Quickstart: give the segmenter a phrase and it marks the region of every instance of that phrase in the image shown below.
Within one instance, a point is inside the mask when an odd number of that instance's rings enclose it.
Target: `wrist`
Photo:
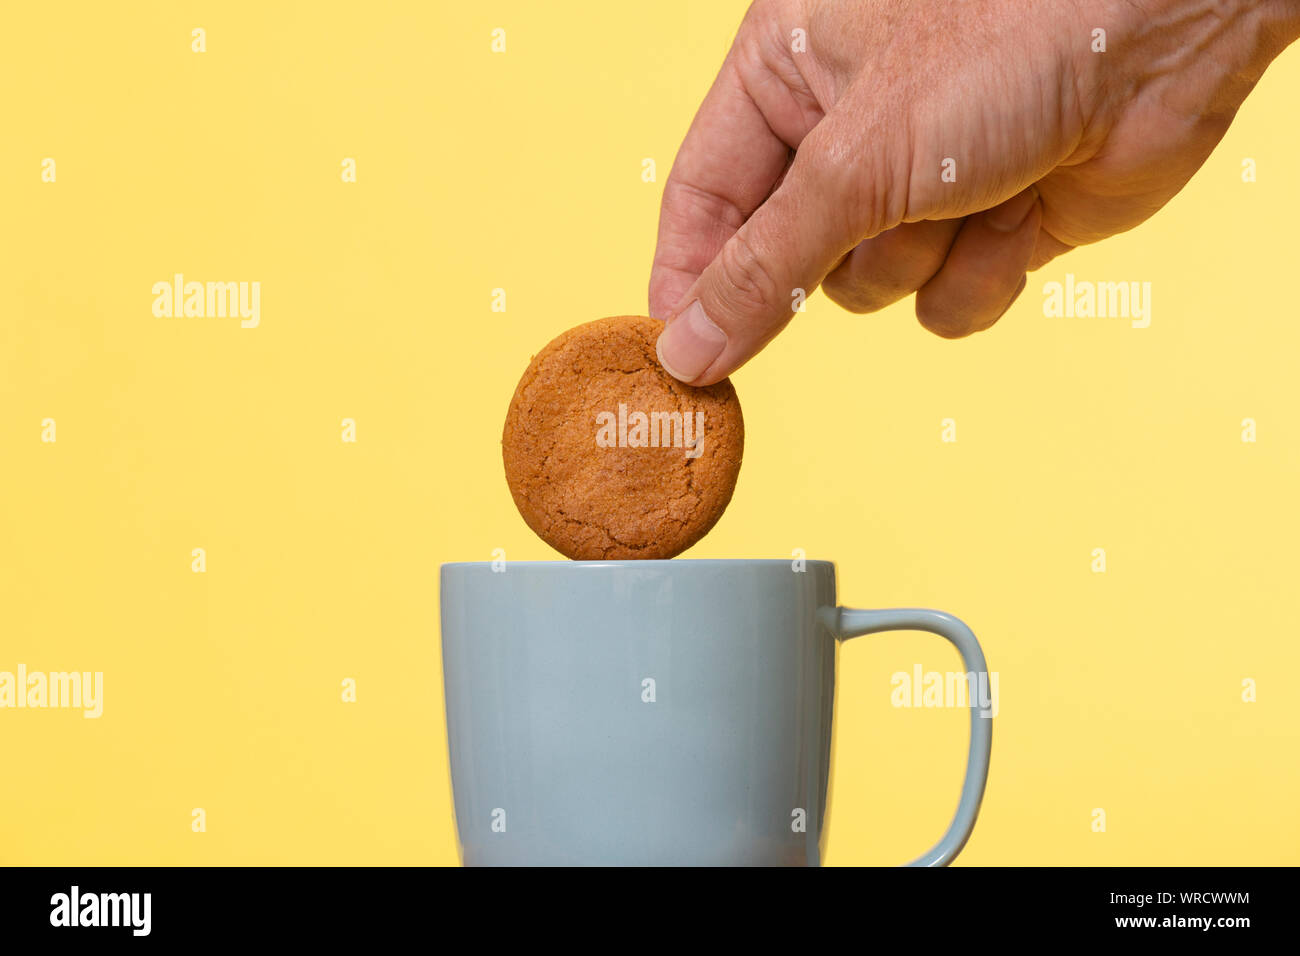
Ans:
[[[1264,14],[1267,29],[1279,39],[1280,45],[1274,56],[1287,46],[1300,38],[1300,0],[1269,0],[1262,6],[1266,7]]]
[[[1300,36],[1300,0],[1100,0],[1090,13],[1102,25],[1109,22],[1109,64],[1094,56],[1090,64],[1095,81],[1107,99],[1128,99],[1148,84],[1172,85],[1196,101],[1201,114],[1234,112],[1273,59]]]
[[[1208,44],[1227,54],[1225,61],[1233,68],[1256,76],[1291,43],[1300,38],[1300,0],[1154,0],[1151,7],[1169,17],[1182,19],[1189,24],[1195,20],[1205,25],[1198,31],[1201,35],[1218,34],[1221,42]]]

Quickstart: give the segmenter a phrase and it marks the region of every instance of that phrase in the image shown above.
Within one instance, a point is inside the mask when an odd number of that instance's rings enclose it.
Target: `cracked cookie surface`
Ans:
[[[728,380],[701,389],[685,385],[668,374],[658,362],[654,346],[663,324],[646,317],[623,316],[592,321],[561,334],[534,357],[515,390],[507,415],[502,442],[505,471],[513,499],[529,527],[563,555],[577,560],[670,558],[692,546],[714,526],[732,497],[743,452],[743,421],[736,393]]]

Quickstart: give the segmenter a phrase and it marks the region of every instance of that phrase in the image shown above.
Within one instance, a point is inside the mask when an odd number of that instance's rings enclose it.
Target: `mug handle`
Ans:
[[[863,610],[840,607],[822,607],[817,616],[837,640],[893,630],[915,630],[928,632],[943,637],[957,648],[967,672],[988,680],[986,660],[976,637],[966,624],[952,615],[935,610],[914,608]],[[991,750],[992,715],[983,715],[975,688],[970,688],[971,731],[967,765],[958,807],[946,832],[935,846],[906,866],[948,866],[965,845],[973,828],[985,790]]]

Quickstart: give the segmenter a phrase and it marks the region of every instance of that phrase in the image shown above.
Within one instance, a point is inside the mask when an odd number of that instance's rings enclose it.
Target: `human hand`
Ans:
[[[1205,161],[1269,62],[1300,34],[1298,0],[914,0],[757,0],[748,11],[721,70],[692,123],[665,184],[649,292],[651,315],[669,322],[657,345],[664,368],[684,382],[701,386],[720,381],[762,349],[791,320],[798,296],[821,286],[831,299],[854,312],[872,312],[915,292],[917,318],[929,330],[952,339],[992,326],[1018,296],[1031,271],[1070,249],[1135,227],[1167,203]],[[1098,51],[1096,30],[1105,30],[1105,51]]]

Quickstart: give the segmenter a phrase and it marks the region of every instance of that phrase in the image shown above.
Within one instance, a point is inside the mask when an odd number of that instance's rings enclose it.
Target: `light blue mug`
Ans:
[[[857,610],[837,606],[834,564],[822,561],[706,560],[454,563],[441,567],[442,650],[450,764],[457,831],[464,865],[819,865],[825,853],[837,641],[894,629],[938,633],[958,648],[970,678],[987,680],[986,658],[970,628],[949,614],[925,609]],[[965,778],[955,817],[938,843],[910,866],[947,865],[967,842],[985,789],[993,719],[971,692],[971,736]]]

